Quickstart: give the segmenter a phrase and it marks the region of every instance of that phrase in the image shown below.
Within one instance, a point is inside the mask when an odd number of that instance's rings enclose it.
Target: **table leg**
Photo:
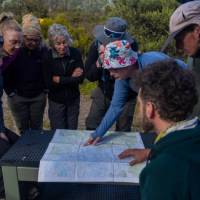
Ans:
[[[6,200],[20,200],[20,195],[18,179],[17,172],[17,167],[6,166],[2,166],[2,171],[3,175],[4,185],[5,190]]]

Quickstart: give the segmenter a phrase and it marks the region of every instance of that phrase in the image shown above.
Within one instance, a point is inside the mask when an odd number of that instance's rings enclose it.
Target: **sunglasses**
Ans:
[[[107,37],[114,38],[121,38],[124,34],[124,32],[116,32],[109,29],[105,27],[104,28],[104,33]]]

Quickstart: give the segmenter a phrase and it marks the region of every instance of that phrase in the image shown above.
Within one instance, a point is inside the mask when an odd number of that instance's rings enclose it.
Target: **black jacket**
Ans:
[[[81,54],[80,53],[76,48],[70,47],[69,48],[69,55],[64,57],[54,56],[52,56],[56,54],[52,50],[50,51],[47,60],[48,58],[48,69],[45,71],[48,71],[47,76],[47,82],[49,90],[49,99],[55,102],[70,105],[74,100],[75,99],[80,97],[79,84],[83,82],[84,76],[85,75],[83,75],[79,77],[72,77],[72,74],[75,68],[84,68]],[[60,76],[60,83],[56,83],[52,81],[53,75]]]
[[[95,82],[93,81],[98,81],[98,85],[102,90],[105,96],[110,99],[112,98],[114,87],[114,82],[115,82],[114,78],[111,77],[108,70],[106,69],[100,68],[102,67],[98,68],[97,69],[96,62],[97,61],[99,56],[98,47],[98,41],[96,40],[91,44],[88,55],[86,60],[85,65],[86,78],[90,81]],[[134,44],[131,44],[133,50],[136,51],[138,50],[138,46],[136,42],[132,43]]]
[[[30,50],[24,47],[21,48],[16,58],[8,68],[6,68],[3,74],[4,80],[4,86],[5,92],[9,95],[12,93],[16,93],[21,96],[29,98],[35,97],[42,93],[45,89],[44,68],[45,63],[44,62],[45,54],[47,54],[47,48],[43,46],[43,47],[39,48],[35,50]]]

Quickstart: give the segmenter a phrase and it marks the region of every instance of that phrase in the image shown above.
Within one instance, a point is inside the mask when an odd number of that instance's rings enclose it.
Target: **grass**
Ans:
[[[98,82],[90,82],[86,80],[84,80],[83,84],[80,85],[80,91],[82,95],[86,95],[86,96],[90,95],[91,91],[96,87],[97,83]]]

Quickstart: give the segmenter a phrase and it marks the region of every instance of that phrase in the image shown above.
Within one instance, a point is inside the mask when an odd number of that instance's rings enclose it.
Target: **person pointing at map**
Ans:
[[[104,55],[103,67],[109,70],[111,76],[116,79],[114,87],[114,95],[113,93],[111,104],[103,119],[97,129],[92,133],[90,138],[86,141],[85,145],[94,145],[104,138],[103,137],[106,132],[113,124],[120,115],[127,100],[130,89],[137,93],[137,89],[130,85],[134,79],[134,76],[140,71],[142,71],[149,66],[148,65],[161,60],[169,59],[170,57],[163,53],[154,51],[150,52],[140,53],[133,51],[130,44],[127,40],[120,40],[109,43],[107,46],[106,44]],[[185,68],[186,64],[180,60],[176,60],[176,62],[180,63],[180,66]]]

